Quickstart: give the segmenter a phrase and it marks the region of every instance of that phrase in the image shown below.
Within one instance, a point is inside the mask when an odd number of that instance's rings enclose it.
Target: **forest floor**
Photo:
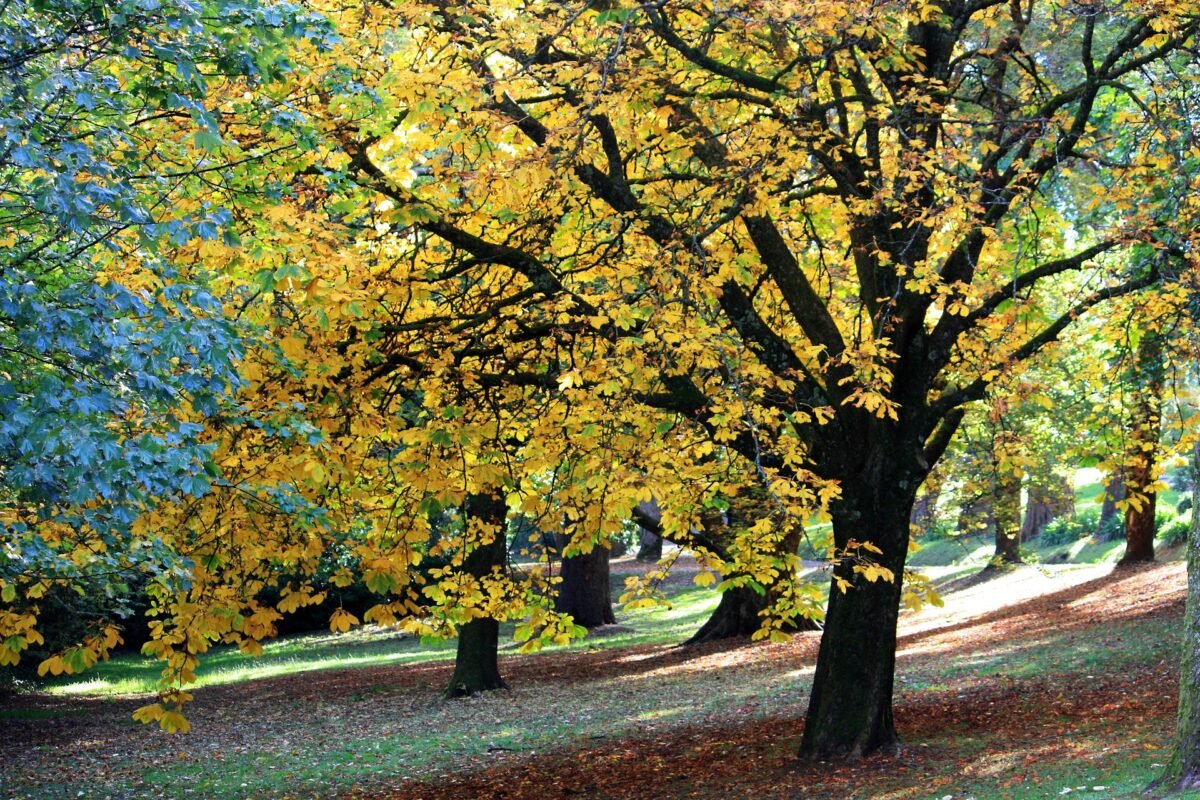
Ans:
[[[950,800],[1082,796],[1097,798],[1137,796],[1168,756],[1176,709],[1178,632],[1185,596],[1185,567],[1177,562],[1114,571],[1110,565],[1024,567],[984,580],[960,577],[946,587],[945,606],[904,615],[897,666],[895,718],[905,744],[902,751],[853,762],[811,764],[796,759],[819,634],[799,634],[787,642],[685,648],[656,644],[606,645],[588,640],[557,651],[503,657],[501,667],[512,689],[456,702],[440,699],[452,667],[446,662],[331,669],[201,688],[189,710],[193,732],[172,737],[129,719],[145,698],[23,693],[0,701],[0,800],[67,798],[377,798],[387,800],[730,798],[865,798]]]

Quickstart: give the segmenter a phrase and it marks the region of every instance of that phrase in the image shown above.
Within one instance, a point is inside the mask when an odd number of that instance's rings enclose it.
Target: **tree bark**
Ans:
[[[612,606],[609,561],[610,550],[606,547],[597,543],[590,552],[568,556],[563,560],[556,609],[559,613],[570,613],[577,624],[589,629],[616,622]]]
[[[1020,554],[1021,534],[1020,505],[1021,478],[1011,470],[997,465],[996,471],[993,510],[995,541],[995,549],[991,565],[1019,564],[1023,562]]]
[[[640,533],[639,549],[635,559],[639,562],[656,562],[662,558],[663,546],[663,541],[660,536],[643,528]]]
[[[1117,516],[1118,511],[1117,502],[1123,500],[1125,496],[1125,483],[1123,474],[1118,473],[1109,477],[1104,488],[1104,495],[1095,534],[1098,540],[1103,541],[1110,538],[1106,533],[1106,528],[1110,520]]]
[[[1047,525],[1052,521],[1061,517],[1074,514],[1074,491],[1070,480],[1064,476],[1055,474],[1046,484],[1030,486],[1024,519],[1021,528],[1021,541],[1027,541],[1041,535]]]
[[[507,687],[499,672],[498,659],[499,622],[493,618],[481,617],[470,620],[459,628],[455,669],[445,693],[447,697],[471,696],[483,692]],[[502,498],[489,495],[472,494],[464,502],[464,512],[469,531],[478,524],[491,529],[491,538],[487,540],[487,533],[465,557],[462,567],[463,571],[477,578],[487,577],[497,568],[502,569],[506,562],[505,520],[506,508]]]
[[[761,628],[764,619],[762,614],[772,602],[768,593],[761,593],[747,586],[740,586],[723,591],[717,607],[700,629],[683,644],[688,646],[731,638],[750,637]],[[817,631],[821,626],[813,620],[801,617],[789,622],[783,629],[788,632]]]
[[[1153,488],[1159,445],[1163,378],[1162,345],[1161,335],[1146,331],[1139,343],[1136,362],[1138,388],[1133,401],[1129,454],[1126,460],[1126,498],[1128,503],[1125,518],[1126,550],[1117,566],[1154,561],[1155,512],[1157,495]]]
[[[842,496],[832,510],[835,545],[841,550],[851,541],[870,542],[883,552],[875,557],[878,564],[891,570],[896,580],[870,582],[854,571],[852,562],[843,558],[836,564],[800,751],[801,757],[823,760],[833,758],[862,756],[877,750],[896,750],[899,746],[892,710],[897,625],[911,510],[923,474],[914,469],[908,474],[885,465],[883,452],[867,456],[877,475],[842,482]],[[839,587],[838,578],[850,584],[844,592]]]
[[[761,612],[766,608],[767,599],[764,593],[760,593],[747,586],[741,586],[728,589],[721,593],[720,601],[717,607],[700,629],[686,641],[684,645],[692,645],[729,638],[748,637],[761,627],[762,621]]]
[[[1193,513],[1187,548],[1188,593],[1185,612],[1176,736],[1174,751],[1162,774],[1150,787],[1151,792],[1175,792],[1200,789],[1200,514]],[[1193,482],[1193,509],[1200,507],[1200,494],[1195,486],[1200,480],[1200,447],[1193,450],[1192,466]]]

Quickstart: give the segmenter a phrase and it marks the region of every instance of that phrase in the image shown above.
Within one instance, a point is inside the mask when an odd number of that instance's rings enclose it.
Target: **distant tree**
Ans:
[[[599,544],[588,542],[589,550],[583,551],[564,538],[564,543],[560,550],[563,554],[561,565],[561,581],[558,585],[555,606],[557,612],[571,615],[575,623],[589,629],[617,623],[612,602],[609,558],[611,551],[607,543]]]
[[[1025,513],[1021,526],[1021,540],[1025,541],[1041,535],[1047,525],[1051,522],[1062,517],[1073,516],[1075,507],[1074,487],[1072,481],[1059,470],[1046,475],[1033,476],[1028,485]]]

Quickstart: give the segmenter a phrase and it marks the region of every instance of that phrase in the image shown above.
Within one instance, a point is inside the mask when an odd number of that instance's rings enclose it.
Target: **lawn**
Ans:
[[[1170,563],[1112,573],[1109,564],[1027,566],[982,582],[953,567],[941,568],[946,606],[905,615],[898,658],[896,715],[905,750],[849,764],[803,765],[795,760],[818,634],[800,634],[787,643],[676,648],[704,618],[716,598],[681,577],[668,586],[673,608],[620,616],[625,631],[528,656],[506,651],[501,666],[512,689],[456,702],[441,699],[453,652],[373,630],[350,637],[305,636],[274,643],[257,663],[228,652],[211,658],[189,712],[193,733],[171,737],[128,718],[154,677],[154,666],[130,657],[117,658],[83,683],[59,681],[42,693],[19,695],[0,702],[0,798],[409,798],[796,798],[939,798],[1132,797],[1149,782],[1165,757],[1173,722],[1177,635],[1185,584],[1182,564]]]

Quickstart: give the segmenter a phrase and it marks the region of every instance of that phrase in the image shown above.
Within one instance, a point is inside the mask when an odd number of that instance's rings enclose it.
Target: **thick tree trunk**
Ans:
[[[1130,505],[1127,509],[1125,519],[1125,529],[1126,549],[1117,566],[1145,562],[1153,562],[1155,557],[1154,545],[1156,504],[1157,494],[1152,491],[1139,492],[1143,499],[1140,506]],[[1130,480],[1140,479],[1142,476],[1137,475],[1140,469],[1131,470]]]
[[[763,614],[770,602],[770,597],[751,588],[743,586],[729,589],[723,592],[718,606],[702,627],[686,641],[685,646],[732,638],[749,637],[762,627]],[[798,618],[782,628],[789,633],[817,630],[821,627],[815,621],[805,618]]]
[[[1181,655],[1181,668],[1175,749],[1162,775],[1151,787],[1151,791],[1175,792],[1200,789],[1200,514],[1194,513],[1188,539],[1187,551],[1188,573],[1188,588]],[[1193,509],[1200,508],[1200,494],[1195,485],[1200,482],[1200,449],[1193,451]]]
[[[506,687],[498,668],[498,644],[499,622],[490,618],[476,618],[461,626],[458,637],[455,670],[445,693],[447,697],[471,696],[482,692]],[[464,505],[464,511],[469,528],[479,525],[490,530],[491,539],[480,542],[465,558],[462,567],[464,572],[478,578],[486,577],[496,568],[503,568],[506,562],[505,521],[506,510],[503,499],[487,495],[469,495]]]
[[[616,622],[612,606],[609,561],[610,550],[602,545],[596,545],[590,552],[569,556],[563,560],[556,606],[558,612],[571,614],[577,624],[589,629]]]
[[[663,541],[660,536],[643,528],[640,533],[639,542],[639,549],[635,559],[639,562],[656,562],[662,558],[663,546]]]
[[[1118,565],[1154,561],[1156,492],[1151,488],[1154,482],[1159,445],[1163,378],[1161,336],[1147,332],[1142,338],[1137,351],[1138,387],[1133,403],[1129,453],[1126,462],[1126,492],[1128,503],[1125,518],[1126,550]]]
[[[690,645],[727,638],[750,636],[762,627],[766,615],[781,596],[784,590],[796,576],[795,571],[799,566],[798,555],[801,533],[797,530],[783,537],[774,556],[779,572],[774,582],[761,594],[750,587],[740,587],[725,591],[718,606],[705,624],[685,644]],[[749,496],[730,504],[730,510],[720,519],[712,519],[704,527],[710,535],[731,539],[736,535],[735,530],[749,527],[763,515],[762,499]],[[820,626],[812,620],[800,617],[785,621],[782,630],[789,632],[817,630]]]
[[[721,593],[720,602],[710,617],[698,631],[684,643],[692,645],[729,638],[748,637],[761,627],[762,621],[761,612],[766,608],[767,602],[766,596],[746,586],[730,588]]]
[[[995,542],[995,550],[992,560],[992,565],[1016,564],[1023,563],[1020,553],[1021,536],[1020,505],[1021,477],[1009,469],[997,468],[995,482],[993,511]]]
[[[853,562],[842,559],[835,568],[800,752],[802,758],[821,759],[862,756],[877,750],[895,750],[899,745],[892,710],[896,638],[903,570],[907,551],[910,513],[920,479],[880,469],[869,490],[846,481],[842,486],[843,494],[833,513],[835,543],[843,549],[850,540],[870,542],[882,551],[876,562],[892,571],[896,580],[871,582],[853,570]],[[839,588],[838,578],[850,584],[844,592]]]

